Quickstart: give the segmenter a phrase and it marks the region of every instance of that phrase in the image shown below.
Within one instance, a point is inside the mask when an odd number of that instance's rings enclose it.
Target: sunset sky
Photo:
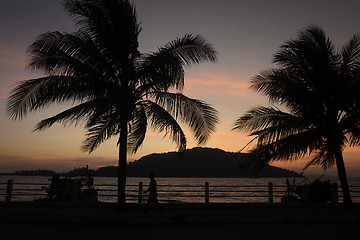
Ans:
[[[295,38],[298,31],[312,24],[321,26],[339,50],[355,34],[360,32],[360,1],[312,0],[251,0],[247,1],[231,0],[133,0],[136,6],[139,21],[143,30],[139,37],[140,51],[144,53],[155,51],[159,47],[187,33],[200,34],[217,49],[219,59],[218,63],[207,63],[187,68],[184,93],[189,97],[201,99],[211,104],[219,111],[221,121],[215,134],[204,147],[214,147],[229,151],[239,151],[250,139],[246,132],[242,133],[231,131],[234,120],[254,105],[268,105],[267,99],[248,88],[250,79],[261,71],[273,67],[272,57],[282,43],[291,38]],[[16,82],[42,76],[35,72],[30,72],[25,69],[28,61],[26,50],[37,36],[47,31],[58,31],[74,32],[76,28],[72,20],[63,9],[60,0],[0,0],[0,169],[0,173],[22,169],[51,169],[62,171],[87,165],[92,168],[117,164],[118,151],[115,139],[108,141],[91,154],[81,152],[80,147],[84,138],[85,131],[82,126],[65,127],[56,125],[42,132],[32,132],[36,123],[42,119],[53,115],[70,105],[57,105],[31,115],[21,121],[14,122],[8,119],[6,111],[6,98]],[[176,150],[176,146],[167,138],[149,131],[142,147],[136,155],[129,155],[129,160],[133,161],[147,154],[172,151]],[[344,154],[345,162],[350,176],[360,175],[360,148],[347,148]],[[305,160],[285,164],[281,163],[275,165],[299,171],[305,164]],[[188,139],[188,149],[196,146],[189,131],[185,129]],[[308,173],[320,173],[321,170],[313,168]],[[335,173],[333,168],[329,173]]]

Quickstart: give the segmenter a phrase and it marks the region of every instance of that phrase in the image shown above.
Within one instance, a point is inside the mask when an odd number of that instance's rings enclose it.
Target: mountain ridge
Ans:
[[[158,177],[300,177],[300,174],[296,173],[296,172],[269,165],[266,166],[258,172],[255,172],[249,169],[241,172],[239,165],[249,160],[249,154],[228,152],[217,148],[207,148],[197,147],[186,150],[181,159],[178,152],[157,153],[150,154],[139,159],[139,160],[129,163],[128,168],[128,176],[144,177],[149,175],[150,172],[155,172]]]
[[[144,156],[137,160],[128,164],[127,171],[127,177],[148,177],[150,172],[154,172],[157,177],[210,177],[214,178],[219,177],[226,178],[253,177],[266,178],[295,177],[301,177],[300,174],[293,171],[269,165],[267,165],[257,173],[250,169],[242,170],[238,166],[249,160],[250,154],[242,153],[227,152],[221,149],[215,148],[208,148],[196,147],[191,149],[187,149],[182,156],[177,152],[154,153]],[[106,167],[101,167],[96,170],[84,168],[75,169],[67,172],[57,173],[51,170],[30,170],[16,171],[13,173],[0,173],[0,175],[46,176],[51,176],[55,174],[66,176],[86,175],[88,171],[94,176],[101,177],[117,177],[117,166],[108,166]]]

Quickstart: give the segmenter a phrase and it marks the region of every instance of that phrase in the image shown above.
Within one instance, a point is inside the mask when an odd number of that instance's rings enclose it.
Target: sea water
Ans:
[[[286,189],[286,178],[156,178],[158,186],[158,197],[161,202],[178,202],[189,203],[193,202],[200,203],[205,202],[206,188],[208,189],[209,202],[214,203],[239,203],[268,202],[268,196],[269,184],[271,181],[273,188],[274,202],[280,202],[281,198],[285,193]],[[46,197],[46,189],[51,183],[51,177],[31,176],[0,176],[0,201],[4,201],[6,193],[6,183],[9,179],[13,180],[13,190],[12,201],[31,201]],[[99,201],[106,202],[116,202],[117,186],[117,178],[113,177],[94,177],[94,185],[99,194]],[[139,198],[139,191],[140,183],[142,183],[142,191],[146,190],[149,182],[149,178],[128,177],[126,192],[128,202],[138,202]],[[348,180],[354,202],[360,202],[360,178],[349,178]],[[295,178],[295,185],[299,185],[311,182],[314,179]],[[328,178],[322,178],[321,181],[329,180],[338,183],[340,191],[342,191],[338,180],[335,176]],[[293,183],[294,179],[289,179],[290,183]],[[338,193],[341,202],[341,192]],[[147,195],[143,195],[144,201]]]

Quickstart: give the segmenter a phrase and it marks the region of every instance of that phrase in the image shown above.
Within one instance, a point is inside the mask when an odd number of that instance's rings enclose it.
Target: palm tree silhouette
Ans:
[[[253,108],[236,120],[233,130],[248,130],[257,140],[257,145],[251,150],[258,168],[270,161],[289,161],[298,159],[307,155],[313,156],[305,168],[314,165],[320,166],[326,170],[336,164],[339,178],[341,183],[344,205],[351,206],[352,202],[349,190],[342,152],[346,146],[360,146],[360,100],[359,96],[360,78],[360,36],[356,35],[345,45],[341,51],[336,51],[332,43],[326,36],[323,30],[317,26],[311,26],[299,32],[297,38],[284,43],[274,57],[274,63],[278,64],[279,68],[271,69],[253,77],[251,88],[267,96],[272,106],[266,107],[262,106]]]
[[[31,56],[30,69],[42,71],[47,76],[21,82],[13,89],[8,100],[7,111],[12,119],[22,119],[30,111],[34,112],[52,104],[69,102],[74,103],[72,107],[52,117],[42,120],[36,127],[35,131],[45,129],[57,122],[65,125],[84,122],[87,133],[82,149],[90,153],[106,140],[118,135],[119,158],[118,175],[118,207],[124,209],[126,202],[125,194],[127,153],[135,153],[142,144],[149,126],[155,130],[169,136],[177,144],[179,152],[186,150],[186,137],[177,120],[187,124],[194,133],[195,138],[199,144],[205,143],[213,132],[218,121],[218,113],[212,106],[202,101],[184,96],[181,92],[184,84],[184,66],[189,66],[205,61],[215,62],[217,58],[215,49],[200,36],[188,34],[169,43],[150,54],[141,54],[138,50],[138,36],[141,30],[137,18],[135,8],[128,0],[64,0],[64,7],[74,19],[79,28],[76,33],[48,32],[40,36],[28,49]]]

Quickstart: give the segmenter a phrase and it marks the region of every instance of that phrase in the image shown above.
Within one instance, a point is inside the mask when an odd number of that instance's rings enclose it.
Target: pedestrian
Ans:
[[[148,211],[150,204],[151,203],[152,203],[159,207],[161,211],[161,215],[162,214],[164,213],[164,209],[162,205],[159,202],[157,196],[157,183],[155,179],[155,173],[151,172],[149,177],[150,179],[149,187],[144,193],[145,195],[148,191],[149,193],[146,206],[146,207],[143,211],[143,212],[145,215]]]

